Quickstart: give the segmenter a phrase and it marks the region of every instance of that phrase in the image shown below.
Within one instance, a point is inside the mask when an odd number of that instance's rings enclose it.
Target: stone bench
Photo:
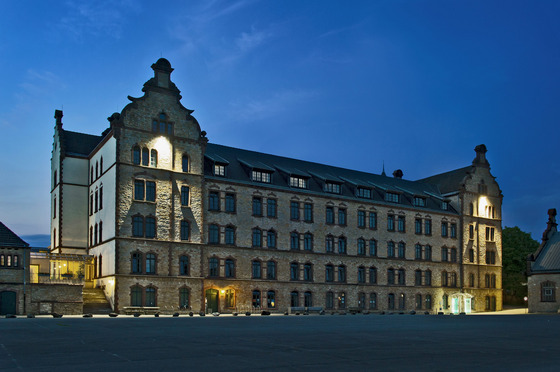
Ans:
[[[132,314],[139,313],[145,315],[153,315],[157,313],[159,313],[160,307],[152,307],[132,306],[126,306],[122,308],[122,312],[126,315],[130,315]]]

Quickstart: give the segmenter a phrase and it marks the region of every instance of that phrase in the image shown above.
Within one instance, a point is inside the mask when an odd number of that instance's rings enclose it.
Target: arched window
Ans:
[[[100,163],[99,161],[100,167],[99,165],[100,171],[100,175],[104,174],[103,173],[103,157],[100,157]]]
[[[416,310],[418,310],[422,309],[423,302],[422,301],[422,295],[420,294],[416,294],[415,299],[415,306]]]
[[[102,243],[103,239],[103,225],[102,221],[99,222],[98,231],[99,229],[98,236],[98,242],[101,243]]]
[[[312,307],[313,305],[312,293],[310,291],[306,291],[304,294],[304,306],[307,307]]]
[[[388,309],[390,310],[394,310],[395,308],[395,297],[393,293],[389,293],[391,294],[388,294]]]
[[[372,284],[376,284],[377,282],[377,269],[374,267],[370,267],[369,270],[369,283]]]
[[[144,166],[148,166],[149,164],[149,150],[147,148],[143,148],[142,151],[142,165]]]
[[[270,308],[275,308],[276,306],[275,295],[275,291],[273,290],[269,290],[267,293],[267,307]]]
[[[442,287],[447,287],[448,285],[448,276],[446,271],[442,271],[441,276],[441,283]]]
[[[99,164],[100,163],[96,162],[95,169],[95,178],[98,179],[99,177]]]
[[[331,235],[327,235],[325,243],[325,249],[327,253],[332,253],[334,250],[334,237]]]
[[[155,274],[156,272],[156,255],[152,253],[148,253],[147,255],[146,253],[146,261],[145,266],[146,274]]]
[[[295,280],[299,280],[299,265],[297,262],[294,262],[290,263],[290,280],[297,281]]]
[[[93,226],[90,226],[90,234],[89,238],[90,242],[90,246],[91,248],[94,244],[94,243]],[[53,237],[53,242],[54,240],[54,235]],[[54,243],[53,244],[54,246]]]
[[[394,242],[390,241],[387,244],[387,257],[391,257],[389,258],[395,257],[395,249]]]
[[[313,236],[310,232],[304,234],[304,250],[311,251],[313,250]]]
[[[258,290],[253,290],[252,293],[252,307],[255,308],[260,308],[261,306],[261,292]]]
[[[375,239],[371,239],[369,242],[369,252],[370,256],[374,256],[373,257],[377,256],[377,242]]]
[[[304,265],[304,276],[303,280],[306,281],[312,281],[313,279],[312,265],[311,263],[307,263],[305,264]]]
[[[235,227],[233,226],[226,226],[225,231],[225,244],[228,245],[235,245]]]
[[[133,217],[133,236],[136,237],[142,237],[144,234],[144,220],[142,216],[137,215]]]
[[[234,278],[235,276],[235,263],[233,259],[226,259],[225,262],[225,277],[228,278]]]
[[[403,242],[399,242],[398,245],[398,257],[401,258],[405,258],[405,243]]]
[[[189,240],[190,236],[190,230],[189,221],[185,220],[181,220],[180,225],[180,239],[183,240]]]
[[[269,230],[267,233],[267,247],[272,249],[276,248],[276,244],[277,238],[276,232],[273,230]]]
[[[339,265],[338,268],[338,282],[343,283],[347,282],[346,281],[346,266],[342,265]]]
[[[274,280],[276,279],[276,262],[271,260],[267,262],[267,279]]]
[[[156,288],[152,287],[147,287],[145,291],[145,306],[150,307],[155,307],[156,305]]]
[[[428,294],[425,298],[425,309],[427,310],[431,310],[432,308],[432,296]]]
[[[417,260],[421,260],[422,258],[422,246],[420,244],[416,244],[415,247],[415,259]]]
[[[211,257],[209,260],[209,274],[207,274],[211,277],[218,277],[219,275],[219,262],[218,258],[214,257]]]
[[[141,273],[142,271],[142,254],[139,252],[133,252],[131,256],[131,269],[132,273]]]
[[[431,286],[431,282],[432,274],[430,270],[426,270],[424,274],[425,274],[425,280],[424,285],[427,286]]]
[[[182,156],[182,171],[184,172],[188,172],[189,170],[189,159],[188,155],[184,154]]]
[[[329,264],[325,266],[325,281],[328,282],[333,282],[334,280],[334,266],[331,264]]]
[[[365,255],[365,241],[363,238],[359,238],[357,242],[357,254],[360,255]]]
[[[133,152],[132,156],[133,160],[133,164],[138,165],[140,165],[141,161],[141,151],[139,147],[140,146],[135,146],[134,145],[132,153]]]
[[[258,228],[253,228],[252,233],[252,246],[255,247],[262,247],[262,231]]]
[[[142,306],[142,288],[138,285],[134,285],[136,286],[131,287],[131,298],[130,302],[131,306]]]
[[[398,270],[398,284],[401,285],[405,285],[406,279],[405,274],[405,270],[401,268],[401,269]]]
[[[94,227],[94,244],[97,245],[98,243],[98,224],[96,223]]]
[[[364,267],[363,266],[359,266],[361,267],[358,267],[358,283],[365,283],[366,272]]]
[[[325,301],[325,305],[326,309],[333,309],[334,307],[334,294],[332,291],[328,291],[326,294]]]
[[[292,291],[290,294],[290,306],[293,307],[298,307],[299,305],[299,292],[295,291]]]
[[[295,231],[290,233],[290,249],[295,250],[299,250],[299,234]]]
[[[369,306],[369,308],[373,310],[376,309],[377,309],[377,294],[375,293],[370,293]]]
[[[252,278],[255,279],[261,279],[262,277],[262,265],[260,260],[253,260],[252,263]]]
[[[340,236],[338,239],[338,253],[341,254],[346,254],[347,252],[346,238],[344,236]]]
[[[188,276],[190,271],[189,268],[189,257],[185,255],[181,255],[180,258],[179,267],[180,275],[183,275]]]
[[[415,270],[415,286],[421,286],[422,284],[422,271],[420,269],[416,269],[418,270]]]
[[[395,272],[393,268],[389,268],[387,271],[387,284],[391,284],[389,285],[395,284]]]
[[[181,287],[179,291],[179,305],[180,309],[186,310],[190,309],[190,292],[188,288],[184,287]]]
[[[158,159],[158,155],[156,150],[154,149],[152,149],[150,155],[150,166],[153,167],[157,167]]]

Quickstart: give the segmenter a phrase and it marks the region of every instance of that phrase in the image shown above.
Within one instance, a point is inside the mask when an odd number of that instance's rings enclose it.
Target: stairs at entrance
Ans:
[[[83,288],[83,313],[85,314],[89,313],[94,314],[108,314],[112,312],[112,309],[104,294],[103,290],[100,288]]]

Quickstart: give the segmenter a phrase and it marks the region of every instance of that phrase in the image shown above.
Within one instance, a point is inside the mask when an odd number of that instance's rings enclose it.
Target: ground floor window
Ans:
[[[369,306],[370,309],[377,309],[377,294],[375,293],[370,293]]]
[[[252,293],[252,307],[255,308],[259,308],[261,305],[261,292],[258,290],[254,290]]]
[[[290,293],[290,306],[293,307],[298,307],[299,305],[299,293],[296,291],[294,291]]]
[[[275,308],[276,306],[275,295],[275,291],[271,290],[267,292],[267,307],[270,308]]]
[[[338,303],[338,308],[341,309],[345,309],[346,307],[345,294],[346,293],[342,292],[340,294],[339,292]]]
[[[327,292],[326,295],[325,307],[328,309],[333,309],[334,307],[334,293],[332,292]]]
[[[541,284],[541,302],[555,302],[555,287],[556,289],[555,283],[550,281],[546,281]]]
[[[227,308],[231,308],[235,307],[235,295],[234,290],[228,289],[230,290],[226,290],[225,297],[225,305]]]
[[[189,309],[190,305],[190,292],[188,288],[180,288],[179,293],[179,307],[184,310]]]
[[[312,293],[308,291],[304,293],[304,306],[307,307],[312,307],[313,305],[312,297]]]

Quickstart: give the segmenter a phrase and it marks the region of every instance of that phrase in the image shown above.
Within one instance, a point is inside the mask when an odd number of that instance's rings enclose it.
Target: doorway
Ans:
[[[218,294],[218,290],[214,289],[207,289],[205,295],[206,293],[206,308],[208,313],[218,312],[218,299],[219,301]]]
[[[4,292],[0,292],[0,315],[12,314],[16,315],[16,292],[12,291],[2,291]]]

